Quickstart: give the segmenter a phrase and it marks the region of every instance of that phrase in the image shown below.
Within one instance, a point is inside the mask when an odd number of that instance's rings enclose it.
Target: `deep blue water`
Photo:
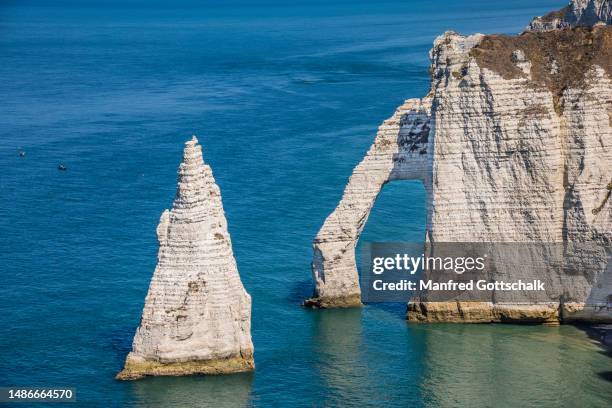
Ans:
[[[408,325],[403,318],[404,305],[374,306],[348,311],[310,311],[298,305],[312,290],[310,280],[311,240],[340,197],[350,172],[369,147],[378,125],[406,98],[423,96],[428,90],[427,53],[434,38],[448,28],[461,32],[518,32],[534,16],[562,6],[563,1],[540,0],[495,2],[487,0],[356,2],[343,1],[238,3],[135,1],[86,2],[0,2],[0,367],[0,386],[76,386],[80,407],[356,406],[454,406],[485,407],[607,406],[612,400],[611,359],[579,329],[517,326]],[[198,135],[221,189],[241,277],[253,300],[253,332],[257,370],[254,374],[219,377],[157,378],[128,383],[113,380],[128,352],[157,256],[155,229],[162,211],[172,204],[182,145],[193,133]],[[418,241],[424,236],[424,191],[418,183],[402,182],[385,186],[361,240]],[[58,163],[66,164],[68,172],[57,171]]]

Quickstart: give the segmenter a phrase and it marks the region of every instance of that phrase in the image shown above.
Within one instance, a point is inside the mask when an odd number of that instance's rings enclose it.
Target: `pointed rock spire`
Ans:
[[[127,357],[124,369],[117,375],[117,379],[135,379],[149,375],[220,374],[254,370],[253,349],[250,330],[251,316],[251,298],[242,285],[235,261],[219,190],[210,167],[203,162],[201,146],[194,135],[185,145],[183,160],[178,171],[178,187],[172,209],[163,212],[157,231],[159,243],[158,261],[147,295],[141,321],[134,338],[132,350]]]

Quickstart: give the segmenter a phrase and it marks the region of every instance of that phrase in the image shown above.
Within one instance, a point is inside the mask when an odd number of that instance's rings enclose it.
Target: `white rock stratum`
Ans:
[[[526,29],[529,31],[547,31],[564,28],[579,26],[593,26],[599,24],[612,24],[612,1],[608,0],[572,0],[569,5],[559,10],[551,12],[544,16],[534,18]]]
[[[612,187],[612,28],[601,24],[594,27],[570,27],[562,30],[526,32],[518,36],[476,34],[466,37],[450,32],[436,38],[431,54],[432,87],[426,98],[409,100],[381,125],[372,146],[353,172],[338,207],[328,217],[314,240],[312,269],[315,286],[315,295],[304,303],[318,308],[361,306],[359,281],[355,259],[355,247],[378,194],[387,182],[404,179],[421,179],[427,193],[426,242],[552,242],[567,245],[585,243],[594,245],[605,252],[612,242],[612,211],[609,199]],[[546,303],[522,304],[492,299],[488,302],[430,302],[415,298],[408,306],[408,319],[418,321],[532,321],[550,323],[573,320],[612,321],[612,271],[609,264],[596,274],[584,273],[566,277],[552,267],[549,276],[541,277],[550,284],[549,296],[557,300]],[[572,6],[606,11],[599,21],[610,22],[609,2],[591,0],[587,6],[576,0]]]
[[[178,171],[178,187],[172,209],[163,212],[157,231],[159,243],[158,261],[147,295],[141,321],[134,338],[132,350],[127,357],[124,369],[118,374],[117,379],[135,379],[149,375],[218,374],[254,370],[253,349],[250,330],[251,320],[251,298],[242,285],[233,253],[220,193],[210,167],[203,162],[201,147],[195,137],[186,143],[182,162]]]

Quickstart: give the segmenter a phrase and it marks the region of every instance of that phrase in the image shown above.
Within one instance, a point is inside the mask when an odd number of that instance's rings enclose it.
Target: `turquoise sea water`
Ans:
[[[413,407],[604,407],[612,402],[612,360],[580,330],[572,327],[427,325],[407,325],[403,305],[367,305],[363,310],[315,311],[298,306],[312,291],[310,278],[311,240],[340,197],[347,178],[372,141],[377,127],[405,98],[422,96],[428,91],[427,54],[434,37],[449,28],[460,32],[518,32],[534,16],[562,6],[563,1],[391,1],[380,3],[361,1],[226,3],[135,1],[123,2],[20,2],[0,3],[0,375],[0,386],[76,386],[78,403],[67,406],[97,407],[380,406]],[[156,259],[155,229],[161,212],[172,204],[182,144],[195,132],[220,185],[240,273],[252,299],[256,373],[222,377],[152,378],[137,382],[114,381],[129,348]],[[418,183],[402,182],[386,186],[364,232],[363,241],[418,241],[424,236],[424,191]],[[69,171],[56,170],[64,162]]]

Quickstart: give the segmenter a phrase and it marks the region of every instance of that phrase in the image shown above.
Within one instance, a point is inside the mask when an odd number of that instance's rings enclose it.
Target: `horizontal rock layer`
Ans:
[[[217,375],[251,371],[254,370],[254,362],[252,356],[228,357],[230,358],[198,361],[193,361],[166,363],[142,359],[132,356],[130,356],[126,361],[124,369],[115,377],[120,380],[134,380],[142,378],[146,376],[173,376],[196,375]]]
[[[535,304],[531,303],[505,303],[459,301],[441,302],[418,301],[409,303],[407,317],[409,321],[420,323],[450,322],[473,323],[537,323],[553,325],[562,322],[581,322],[586,321],[596,323],[601,322],[610,322],[609,309],[606,304],[594,305],[587,305],[583,302],[569,302],[561,304],[552,302]]]
[[[409,303],[408,308],[408,320],[414,322],[453,322],[476,323],[502,323],[521,322],[554,324],[559,322],[559,305],[554,303],[542,304],[497,304],[490,302],[469,302],[454,301],[450,302],[427,302]]]

